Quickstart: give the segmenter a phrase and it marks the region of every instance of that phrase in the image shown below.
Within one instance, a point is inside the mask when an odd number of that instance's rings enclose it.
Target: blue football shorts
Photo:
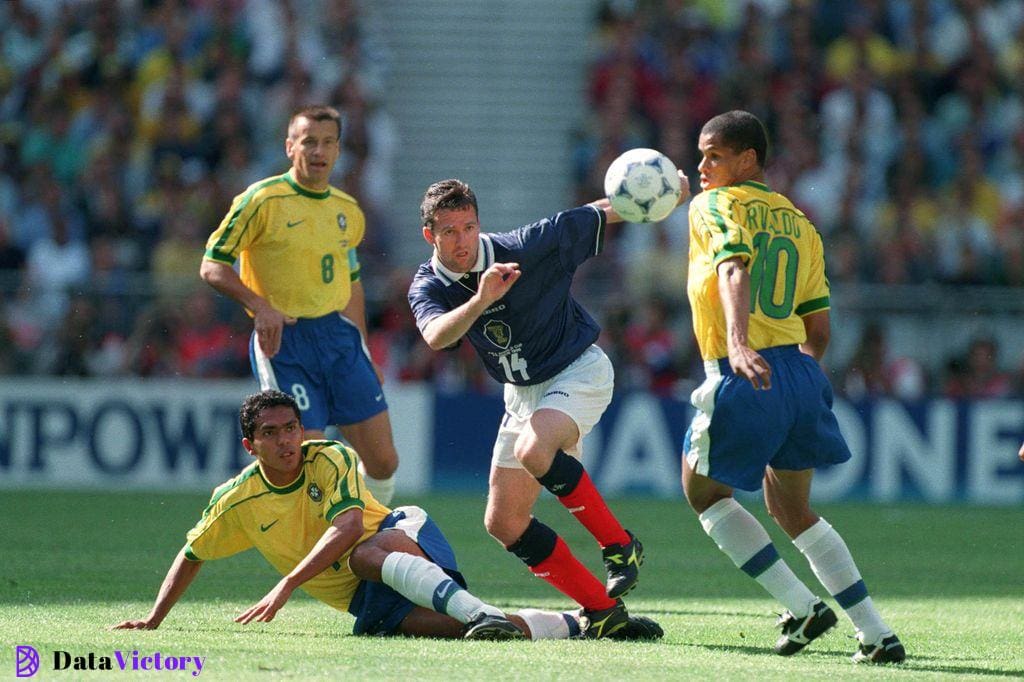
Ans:
[[[397,635],[399,626],[416,605],[384,583],[361,581],[358,586],[347,610],[356,618],[353,628],[354,635]],[[404,506],[395,509],[383,520],[377,532],[395,532],[388,529],[404,532],[417,543],[431,561],[439,566],[461,587],[466,588],[466,581],[458,570],[453,549],[440,529],[424,510],[415,506]]]
[[[772,368],[771,390],[754,390],[748,380],[733,373],[726,358],[705,362],[707,378],[691,395],[691,402],[697,410],[684,439],[683,453],[694,472],[724,484],[747,491],[756,491],[761,487],[766,465],[781,470],[802,470],[829,466],[847,461],[851,454],[832,411],[833,395],[831,385],[815,360],[792,345],[757,350]]]
[[[250,359],[253,372],[262,390],[273,388],[287,392],[295,399],[302,413],[303,427],[323,431],[328,424],[347,425],[363,421],[387,409],[386,400],[358,328],[337,312],[318,318],[304,318],[283,327],[280,351],[272,358],[267,358],[260,348],[254,331],[250,339]]]

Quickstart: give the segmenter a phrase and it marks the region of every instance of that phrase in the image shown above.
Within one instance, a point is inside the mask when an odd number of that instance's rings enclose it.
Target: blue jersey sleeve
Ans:
[[[418,328],[421,334],[429,322],[436,317],[450,311],[439,291],[444,286],[425,270],[428,266],[421,266],[408,290],[408,300]]]
[[[519,230],[520,239],[524,249],[538,253],[557,250],[561,264],[567,272],[572,273],[587,259],[602,252],[605,227],[605,215],[603,211],[588,205],[566,211],[524,227]]]

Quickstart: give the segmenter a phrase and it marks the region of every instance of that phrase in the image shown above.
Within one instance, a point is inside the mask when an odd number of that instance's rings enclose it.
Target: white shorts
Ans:
[[[540,384],[525,386],[506,384],[504,390],[505,412],[493,450],[492,467],[523,468],[514,455],[515,442],[537,409],[553,409],[565,413],[577,424],[580,439],[566,453],[581,460],[583,438],[592,430],[611,401],[614,383],[614,372],[611,362],[599,347],[591,345],[576,360],[554,377]]]

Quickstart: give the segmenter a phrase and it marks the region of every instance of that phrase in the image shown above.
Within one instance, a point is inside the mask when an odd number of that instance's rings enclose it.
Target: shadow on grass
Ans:
[[[987,676],[1002,676],[1024,678],[1024,670],[1018,669],[999,669],[981,668],[968,666],[950,665],[931,665],[918,663],[918,659],[912,659],[910,663],[904,663],[902,666],[909,670],[917,670],[929,672],[946,673],[957,675],[967,675],[969,674]]]
[[[943,673],[958,675],[971,675],[1017,677],[1024,677],[1024,670],[1018,669],[983,668],[968,664],[962,665],[953,665],[946,663],[928,663],[939,659],[928,656],[915,656],[911,654],[907,662],[899,665],[890,664],[878,667],[882,669],[897,669],[901,670]],[[737,653],[757,656],[770,655],[770,651],[764,647],[723,644],[711,644],[696,642],[667,643],[670,646],[682,646],[702,649],[713,652]],[[813,658],[823,660],[849,659],[852,654],[836,651],[809,651],[799,653],[801,659]],[[869,667],[867,663],[860,667]],[[850,662],[851,666],[858,665]]]
[[[694,616],[762,618],[767,618],[773,615],[762,610],[742,611],[729,611],[710,609],[648,608],[637,609],[642,611],[643,615]]]
[[[280,629],[277,623],[266,624],[265,628],[248,626],[237,624],[230,619],[221,624],[200,625],[192,624],[162,625],[156,630],[109,630],[113,633],[125,632],[136,633],[144,632],[199,633],[207,633],[219,635],[257,636],[278,637],[300,637],[304,639],[335,639],[340,636],[347,636],[351,634],[346,628],[338,631],[328,631],[308,629],[296,630],[288,630]],[[342,624],[342,629],[347,626]]]

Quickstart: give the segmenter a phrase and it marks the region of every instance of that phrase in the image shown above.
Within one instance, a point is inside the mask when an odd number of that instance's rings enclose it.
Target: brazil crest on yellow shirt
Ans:
[[[354,451],[335,441],[305,441],[302,446],[303,460],[302,470],[294,482],[285,486],[275,486],[265,479],[257,462],[250,464],[237,476],[217,488],[201,519],[187,535],[186,558],[195,561],[220,559],[254,547],[283,575],[288,574],[313,548],[336,517],[351,508],[363,509],[363,533],[353,548],[374,534],[390,510],[379,503],[365,488],[357,471],[358,457]],[[302,589],[315,598],[342,611],[347,608],[360,581],[347,566],[352,547],[338,561],[302,585]]]
[[[830,305],[830,291],[825,272],[821,237],[811,222],[786,197],[758,182],[748,181],[739,184],[705,191],[692,199],[689,210],[690,240],[687,291],[692,310],[694,330],[702,357],[707,360],[727,357],[726,324],[718,290],[717,266],[725,259],[741,257],[750,275],[751,297],[748,342],[753,349],[803,343],[807,336],[800,316],[828,309]]]
[[[318,193],[300,185],[290,172],[254,184],[235,198],[227,215],[209,238],[204,258],[232,265],[240,258],[240,278],[249,288],[269,301],[273,307],[289,316],[300,318],[316,318],[346,308],[351,294],[351,281],[358,279],[358,263],[354,250],[364,237],[365,216],[353,197],[333,187]]]

